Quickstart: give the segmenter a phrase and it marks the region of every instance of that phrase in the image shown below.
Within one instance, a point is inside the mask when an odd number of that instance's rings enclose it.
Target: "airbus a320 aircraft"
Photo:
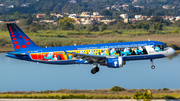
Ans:
[[[148,59],[150,60],[152,64],[151,68],[154,69],[155,67],[153,64],[153,59],[162,58],[172,55],[176,52],[173,48],[169,47],[164,43],[156,41],[143,41],[131,42],[109,43],[101,44],[79,45],[70,46],[54,47],[47,47],[43,48],[36,45],[33,42],[16,24],[12,23],[8,24],[7,25],[14,48],[15,51],[6,53],[6,56],[9,57],[17,59],[31,61],[39,63],[56,64],[60,65],[79,64],[93,64],[93,68],[91,71],[92,75],[99,71],[99,69],[98,65],[106,66],[112,68],[119,68],[126,64],[126,61],[139,60],[143,60]]]

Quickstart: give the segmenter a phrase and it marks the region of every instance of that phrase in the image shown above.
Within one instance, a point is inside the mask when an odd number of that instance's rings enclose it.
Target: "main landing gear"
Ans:
[[[153,59],[150,59],[152,65],[151,68],[154,69],[155,69],[155,65],[153,65]]]
[[[91,71],[92,74],[94,74],[98,72],[99,72],[100,68],[99,70],[98,63],[93,63],[93,69]]]

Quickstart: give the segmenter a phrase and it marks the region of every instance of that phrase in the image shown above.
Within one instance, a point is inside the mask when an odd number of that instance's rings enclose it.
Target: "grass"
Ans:
[[[43,47],[48,46],[48,47],[63,46],[70,46],[75,44],[79,45],[88,44],[109,43],[116,42],[138,41],[141,41],[149,39],[156,41],[160,41],[166,43],[170,46],[174,47],[176,50],[179,49],[180,45],[180,37],[179,33],[173,33],[176,29],[177,31],[175,32],[180,32],[180,28],[171,26],[166,27],[166,25],[163,30],[164,31],[157,31],[160,33],[166,33],[164,34],[151,34],[146,30],[142,29],[118,30],[106,30],[102,32],[101,31],[97,32],[77,31],[72,31],[52,30],[39,30],[38,33],[34,33],[26,31],[25,32],[34,42],[36,44],[39,46]],[[13,49],[10,37],[8,31],[0,31],[0,50],[1,52],[8,51],[12,51]]]
[[[114,95],[110,95],[96,94],[97,95],[93,94],[59,94],[54,93],[50,94],[0,94],[0,98],[21,98],[36,99],[129,99],[133,96],[124,96]]]
[[[137,91],[142,92],[146,90],[142,89],[127,89],[124,91],[111,91],[108,89],[89,90],[73,90],[61,89],[63,90],[52,91],[46,90],[48,91],[43,91],[37,92],[33,91],[27,92],[17,92],[19,91],[13,92],[1,92],[0,94],[0,98],[18,98],[35,99],[131,99],[133,96]],[[153,95],[153,99],[180,99],[180,90],[158,90],[152,89],[149,91],[151,91]]]
[[[117,42],[121,42],[125,40],[116,39],[114,40],[96,39],[92,39],[82,38],[77,38],[71,37],[73,38],[56,37],[51,37],[51,35],[47,34],[50,36],[46,37],[48,36],[39,36],[39,34],[31,33],[27,33],[27,35],[31,38],[33,42],[39,46],[43,47],[48,46],[48,47],[61,46],[68,46],[76,44],[78,45],[89,44],[107,43]],[[5,46],[11,44],[11,40],[8,32],[0,32],[1,33],[0,36],[0,46]]]

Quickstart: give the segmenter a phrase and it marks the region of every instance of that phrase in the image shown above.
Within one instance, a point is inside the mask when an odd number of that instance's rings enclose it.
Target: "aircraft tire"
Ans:
[[[155,69],[155,66],[153,65],[150,67],[153,69]]]
[[[99,67],[97,67],[95,68],[96,72],[99,72],[100,68],[99,70]]]
[[[96,69],[94,67],[91,71],[92,74],[95,74],[96,73]]]

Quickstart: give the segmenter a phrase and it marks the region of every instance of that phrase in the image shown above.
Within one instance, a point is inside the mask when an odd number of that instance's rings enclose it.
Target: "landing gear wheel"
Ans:
[[[96,72],[99,72],[100,68],[99,70],[99,67],[97,67],[95,68]]]
[[[153,65],[150,67],[153,69],[155,69],[155,66]]]
[[[92,69],[91,72],[93,74],[97,73],[97,71],[98,73],[100,69],[98,68],[100,67],[96,67]]]
[[[92,74],[95,74],[96,73],[96,69],[94,67],[91,71]]]

